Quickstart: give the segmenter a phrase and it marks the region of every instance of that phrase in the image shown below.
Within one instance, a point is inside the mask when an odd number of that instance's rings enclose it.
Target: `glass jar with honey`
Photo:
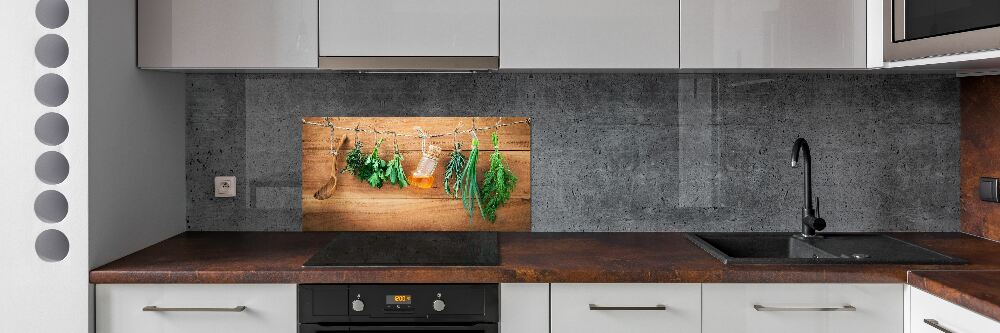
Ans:
[[[425,189],[433,187],[434,182],[434,175],[438,162],[438,156],[441,152],[441,148],[435,145],[429,145],[426,149],[422,151],[422,156],[417,166],[408,178],[410,185]]]

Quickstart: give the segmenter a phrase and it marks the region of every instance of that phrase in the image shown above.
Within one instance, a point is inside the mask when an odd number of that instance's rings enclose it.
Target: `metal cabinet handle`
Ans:
[[[940,325],[940,324],[937,320],[931,319],[924,319],[923,322],[928,325],[942,332],[947,333],[954,333],[954,332]]]
[[[604,311],[609,310],[613,311],[624,310],[665,310],[668,308],[664,305],[646,306],[624,306],[620,307],[610,306],[600,306],[593,304],[589,304],[589,309],[593,311]]]
[[[247,306],[238,306],[230,308],[175,308],[152,306],[146,306],[142,308],[142,311],[153,312],[242,312],[246,310]]]
[[[810,311],[814,312],[835,311],[854,311],[858,310],[852,305],[846,305],[839,307],[771,307],[754,304],[756,305],[753,306],[756,311],[772,311],[776,312],[799,311]]]

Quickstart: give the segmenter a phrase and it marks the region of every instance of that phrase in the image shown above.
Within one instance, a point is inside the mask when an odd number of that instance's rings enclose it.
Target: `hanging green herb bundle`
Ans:
[[[379,148],[384,139],[378,139],[372,151],[366,159],[361,175],[372,187],[381,188],[386,178],[384,171],[387,166],[387,162],[379,157]]]
[[[461,144],[455,141],[455,147],[450,156],[450,159],[446,167],[444,175],[444,189],[447,194],[457,197],[459,193],[459,187],[463,178],[463,171],[465,164],[465,158],[461,153]],[[454,182],[451,187],[449,182],[454,177]]]
[[[401,164],[403,158],[394,139],[394,156],[385,169],[384,175],[384,179],[388,179],[390,183],[397,185],[401,188],[405,188],[409,185],[406,179],[405,173]]]
[[[475,207],[478,204],[482,213],[482,207],[476,173],[476,167],[479,151],[479,142],[477,138],[473,136],[472,143],[472,148],[470,152],[468,160],[461,174],[461,199],[464,207],[470,218],[470,225],[474,217]]]
[[[364,168],[365,162],[365,157],[362,151],[363,145],[359,140],[355,139],[355,144],[353,149],[347,154],[345,158],[346,164],[345,168],[340,172],[344,173],[349,172],[354,175],[364,180],[367,178],[361,177],[361,173]]]
[[[492,141],[494,147],[494,151],[490,157],[490,167],[484,176],[482,191],[486,204],[480,207],[485,219],[491,222],[496,222],[496,210],[510,200],[511,192],[518,180],[511,170],[503,164],[503,157],[499,150],[497,133],[493,132]]]

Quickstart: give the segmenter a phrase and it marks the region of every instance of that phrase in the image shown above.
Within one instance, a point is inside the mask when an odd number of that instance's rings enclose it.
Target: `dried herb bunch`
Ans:
[[[394,184],[402,188],[409,186],[406,176],[401,163],[403,159],[403,157],[399,151],[398,146],[394,141],[394,157],[389,161],[385,170],[383,179],[387,179],[392,184]]]
[[[461,199],[464,207],[469,216],[471,225],[473,220],[476,205],[479,206],[482,214],[482,205],[477,181],[476,168],[479,152],[479,140],[474,136],[472,140],[472,147],[469,154],[468,161],[462,171],[461,188]]]
[[[492,139],[494,150],[490,157],[490,167],[484,176],[482,188],[482,194],[485,200],[485,205],[481,205],[481,210],[484,217],[487,221],[496,222],[496,210],[509,201],[511,192],[516,185],[518,179],[508,167],[504,165],[503,156],[499,150],[497,133],[493,132]]]
[[[345,168],[340,172],[344,173],[348,172],[363,180],[367,178],[360,176],[365,164],[365,157],[362,151],[363,145],[361,142],[355,139],[355,144],[353,149],[346,155],[345,162]]]
[[[385,138],[381,138],[377,140],[373,149],[366,159],[360,175],[359,175],[373,187],[377,188],[381,188],[386,179],[385,170],[387,166],[387,162],[379,157],[379,148]]]
[[[459,187],[463,178],[463,171],[466,162],[465,158],[461,153],[461,143],[455,142],[454,150],[450,155],[450,159],[445,169],[443,185],[446,193],[453,196],[458,197],[459,193]],[[454,184],[449,184],[452,178],[454,179]]]

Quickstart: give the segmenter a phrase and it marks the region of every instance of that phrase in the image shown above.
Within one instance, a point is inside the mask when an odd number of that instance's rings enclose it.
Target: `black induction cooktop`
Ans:
[[[302,265],[308,267],[353,266],[496,266],[500,263],[497,233],[487,232],[344,232],[336,234],[326,246]]]

